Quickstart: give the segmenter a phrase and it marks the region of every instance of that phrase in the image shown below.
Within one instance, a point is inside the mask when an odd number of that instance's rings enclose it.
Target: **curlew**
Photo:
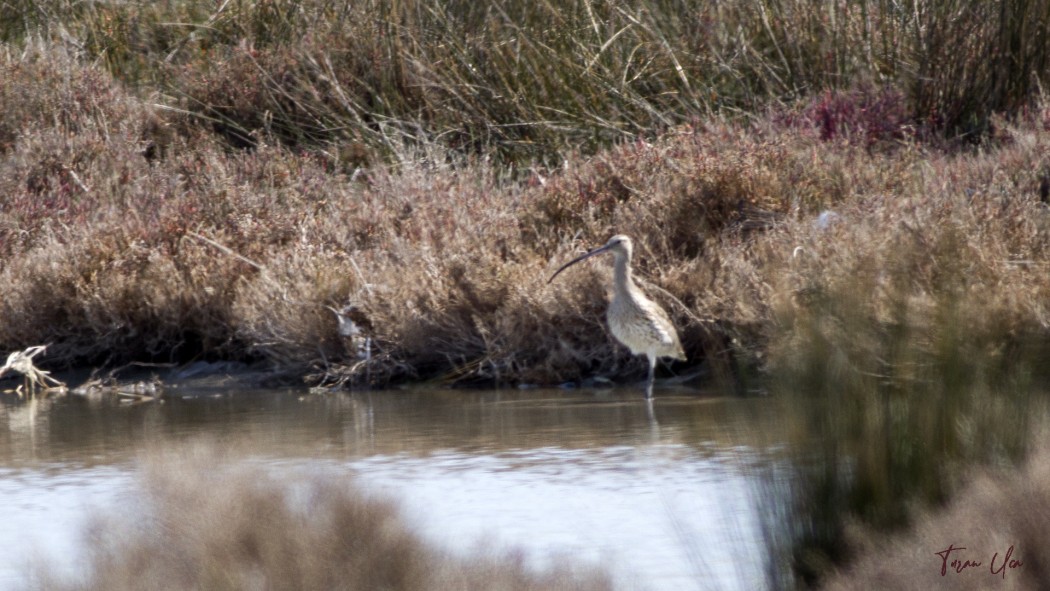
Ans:
[[[607,311],[607,322],[614,337],[635,355],[645,354],[650,364],[646,389],[646,398],[651,398],[657,359],[663,357],[686,360],[678,335],[667,313],[657,304],[646,297],[633,281],[631,271],[632,243],[629,237],[622,235],[615,235],[603,246],[594,249],[580,256],[561,267],[548,279],[548,284],[564,270],[577,263],[601,253],[610,252],[614,254],[614,294]]]

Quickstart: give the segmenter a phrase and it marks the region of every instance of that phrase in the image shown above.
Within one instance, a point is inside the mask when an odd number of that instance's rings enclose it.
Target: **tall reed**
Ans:
[[[38,35],[70,45],[173,110],[217,131],[236,147],[256,145],[264,133],[294,146],[324,147],[333,159],[349,167],[392,159],[402,144],[436,141],[459,152],[493,152],[507,163],[556,162],[567,149],[591,152],[618,140],[642,137],[718,113],[752,113],[769,105],[804,101],[825,91],[870,87],[899,89],[907,96],[907,122],[918,132],[984,137],[995,113],[1018,114],[1031,106],[1050,65],[1044,40],[1050,21],[1050,0],[1015,0],[998,3],[963,1],[940,3],[883,1],[815,3],[786,0],[710,2],[695,0],[578,0],[567,3],[501,1],[492,3],[375,0],[351,3],[238,0],[217,4],[200,1],[93,3],[21,0],[0,6],[0,39],[15,44]]]

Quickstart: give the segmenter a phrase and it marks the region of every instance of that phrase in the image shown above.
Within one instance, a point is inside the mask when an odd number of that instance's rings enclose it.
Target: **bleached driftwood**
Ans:
[[[0,378],[9,371],[15,371],[22,374],[24,380],[19,393],[30,394],[40,390],[65,389],[65,383],[50,376],[49,372],[42,370],[35,366],[33,358],[46,350],[47,345],[32,346],[24,350],[11,353],[8,357],[6,362],[0,369]]]

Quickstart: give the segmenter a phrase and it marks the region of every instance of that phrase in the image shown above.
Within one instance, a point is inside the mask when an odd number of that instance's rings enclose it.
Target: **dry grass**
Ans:
[[[44,571],[37,574],[37,589],[179,589],[383,589],[586,590],[611,589],[611,583],[598,573],[562,567],[542,574],[526,568],[520,558],[503,556],[453,557],[421,540],[402,519],[393,504],[359,491],[348,477],[325,473],[308,473],[285,467],[298,474],[274,474],[213,445],[195,443],[175,451],[155,451],[142,457],[144,495],[137,497],[125,514],[98,518],[87,536],[89,568],[81,581],[58,581]]]
[[[22,19],[3,19],[7,41],[0,56],[0,166],[1,346],[8,351],[48,342],[51,364],[120,363],[131,358],[180,361],[200,356],[258,359],[312,381],[383,384],[406,379],[548,383],[592,375],[637,376],[642,366],[611,344],[601,320],[603,275],[581,268],[549,288],[542,283],[551,266],[619,231],[639,242],[637,267],[678,322],[689,357],[788,368],[800,342],[821,334],[857,358],[886,358],[873,344],[891,323],[936,325],[937,302],[951,299],[978,346],[990,351],[1045,335],[1046,214],[1035,198],[1046,161],[1045,109],[1029,99],[1027,74],[1013,77],[1007,102],[1015,123],[998,122],[984,148],[964,151],[935,138],[914,105],[924,95],[899,76],[864,77],[865,70],[907,72],[919,49],[904,42],[928,20],[948,39],[957,16],[930,11],[890,17],[879,3],[829,8],[839,29],[796,5],[770,3],[697,8],[696,20],[676,26],[681,6],[654,5],[636,14],[622,6],[586,3],[563,9],[506,3],[494,12],[427,4],[232,3],[221,9],[190,2],[68,5],[75,18],[58,25],[59,4],[22,4]],[[332,309],[349,304],[358,308],[375,346],[368,362],[339,337]],[[745,124],[712,116],[711,97],[739,107],[790,94],[806,97],[794,107],[779,104]],[[833,311],[811,307],[813,297],[863,310],[861,331],[844,332]],[[559,168],[507,166],[506,151],[520,148]],[[1020,53],[1026,73],[1040,73],[1042,54],[1029,47]],[[973,88],[995,86],[998,74],[971,69]],[[824,66],[807,61],[815,42],[835,58]],[[981,22],[1016,24],[1012,4]],[[839,222],[820,230],[813,219],[831,207]],[[1002,100],[953,101],[994,112]],[[993,44],[994,34],[983,30],[973,43]],[[171,22],[208,24],[177,32]],[[474,36],[461,34],[461,27],[483,25]],[[719,35],[734,26],[747,35]],[[610,137],[632,139],[609,147]],[[542,119],[543,125],[507,126]]]
[[[816,4],[786,0],[710,2],[699,0],[623,0],[541,3],[506,0],[485,4],[428,0],[374,0],[349,4],[329,0],[203,1],[88,3],[65,0],[13,0],[0,5],[0,39],[16,45],[36,37],[74,49],[130,85],[144,88],[184,114],[179,124],[210,127],[234,147],[256,145],[265,134],[291,146],[326,146],[333,160],[350,168],[395,157],[404,141],[423,144],[436,140],[458,151],[491,153],[510,163],[555,162],[566,149],[598,150],[611,142],[644,136],[717,113],[752,112],[772,102],[804,101],[826,90],[889,86],[903,91],[903,120],[915,131],[983,137],[995,113],[1015,114],[1029,107],[1050,66],[1045,38],[1050,17],[1048,0],[929,3],[870,0]]]
[[[871,104],[890,112],[895,94],[841,94],[746,125],[713,119],[701,126],[680,127],[653,140],[624,143],[591,157],[570,156],[558,170],[536,169],[518,181],[483,159],[458,156],[438,145],[400,147],[398,164],[346,170],[321,154],[264,143],[249,151],[230,151],[209,132],[170,135],[161,151],[156,141],[173,125],[103,72],[58,48],[38,43],[0,55],[8,143],[0,163],[2,282],[0,348],[10,351],[48,342],[50,364],[117,363],[132,359],[178,361],[200,356],[265,359],[293,375],[340,383],[435,379],[457,382],[553,382],[593,375],[641,376],[642,365],[610,342],[601,319],[606,276],[600,265],[579,268],[549,287],[544,283],[552,267],[619,231],[637,238],[639,273],[676,319],[690,360],[734,356],[758,367],[788,367],[816,334],[861,364],[887,358],[878,337],[897,325],[938,331],[938,313],[949,313],[973,350],[993,354],[1047,335],[1047,213],[1038,194],[1049,138],[1040,116],[1001,127],[996,142],[981,150],[951,150],[906,140],[869,122]],[[338,334],[333,308],[357,305],[370,329],[375,354],[366,365]],[[858,329],[815,300],[861,311]],[[828,228],[815,221],[825,208],[836,212]],[[837,132],[829,136],[826,116],[834,111]]]

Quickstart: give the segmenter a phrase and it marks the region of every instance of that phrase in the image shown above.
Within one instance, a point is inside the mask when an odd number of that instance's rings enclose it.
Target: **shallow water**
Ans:
[[[399,499],[411,523],[435,543],[463,554],[494,547],[517,549],[536,567],[567,559],[608,568],[622,589],[751,589],[764,586],[764,549],[756,499],[757,469],[777,445],[767,400],[723,397],[695,390],[660,390],[650,406],[637,389],[456,391],[426,390],[315,394],[299,390],[212,389],[173,388],[167,400],[125,405],[109,397],[91,401],[75,396],[28,401],[0,394],[0,548],[0,590],[23,587],[33,559],[74,574],[82,559],[81,536],[91,514],[114,510],[135,497],[136,450],[158,442],[177,446],[202,435],[236,443],[276,470],[313,464],[355,473],[365,487]]]

